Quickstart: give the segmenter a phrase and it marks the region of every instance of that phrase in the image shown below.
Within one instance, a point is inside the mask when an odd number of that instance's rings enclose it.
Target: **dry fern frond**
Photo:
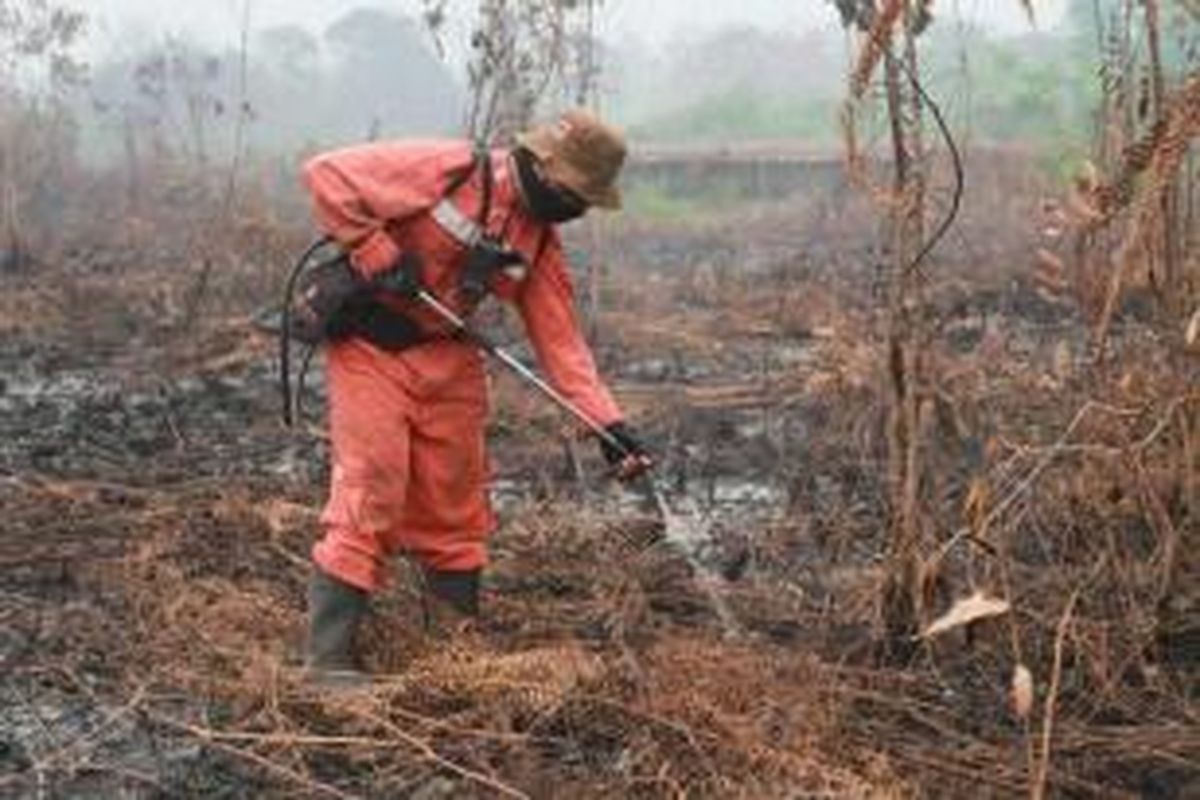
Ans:
[[[1165,113],[1144,136],[1125,148],[1114,180],[1110,183],[1095,181],[1077,187],[1088,199],[1094,214],[1090,227],[1097,228],[1108,223],[1117,213],[1136,201],[1139,206],[1154,201],[1173,182],[1191,139],[1200,134],[1200,76],[1194,76],[1168,101]],[[1152,171],[1150,181],[1139,189],[1136,180],[1148,170]]]
[[[851,84],[851,93],[853,98],[860,99],[865,91],[873,73],[881,58],[894,28],[902,13],[904,5],[903,0],[886,0],[884,7],[877,15],[866,35],[866,42],[852,73]]]
[[[1135,144],[1127,154],[1125,166],[1115,186],[1117,205],[1108,211],[1106,222],[1124,204],[1132,204],[1128,225],[1115,256],[1116,267],[1096,336],[1097,342],[1103,342],[1123,291],[1125,277],[1139,254],[1149,259],[1161,249],[1164,225],[1163,209],[1165,199],[1174,187],[1192,139],[1200,134],[1200,75],[1196,75],[1169,101],[1165,116],[1156,123],[1149,138]],[[1144,172],[1148,174],[1138,189],[1134,189],[1134,177]]]
[[[514,653],[467,652],[441,651],[423,663],[417,664],[393,681],[386,681],[383,686],[390,691],[419,689],[449,694],[482,705],[494,706],[502,704],[522,713],[540,713],[561,704],[566,696],[579,685],[595,679],[602,672],[599,661],[573,644]]]

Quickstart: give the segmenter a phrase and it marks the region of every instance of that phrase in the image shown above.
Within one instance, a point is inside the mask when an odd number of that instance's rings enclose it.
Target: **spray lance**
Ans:
[[[467,319],[447,306],[421,282],[419,260],[411,253],[405,253],[397,264],[365,285],[359,285],[344,258],[329,259],[317,265],[313,272],[325,272],[334,279],[316,285],[321,290],[332,284],[332,291],[312,293],[320,301],[327,293],[329,297],[307,325],[301,325],[295,318],[293,298],[300,278],[317,252],[332,241],[326,236],[316,241],[302,254],[287,281],[280,325],[280,371],[284,423],[290,427],[295,421],[305,373],[315,346],[329,336],[329,329],[335,326],[339,309],[345,306],[350,295],[364,291],[384,290],[420,303],[449,327],[444,335],[470,342],[497,360],[577,420],[598,437],[608,450],[625,459],[637,455],[625,443],[520,361],[468,323]],[[461,288],[465,295],[477,301],[486,293],[493,272],[519,260],[519,256],[486,246],[483,257],[468,259]],[[299,387],[294,392],[291,383],[291,338],[296,338],[310,347],[302,364]]]
[[[527,366],[474,327],[464,318],[446,305],[423,285],[413,264],[402,264],[379,279],[382,287],[399,293],[420,303],[449,326],[451,334],[473,344],[498,361],[597,436],[605,445],[624,459],[640,456],[621,440]],[[700,584],[728,636],[738,636],[740,627],[724,600],[715,587],[716,581],[712,570],[702,563],[696,552],[697,539],[701,538],[694,522],[690,524],[672,510],[652,472],[644,471],[638,476],[663,521],[666,539],[681,550],[693,568],[701,577]],[[696,510],[692,509],[689,516],[698,517]]]
[[[472,325],[462,316],[446,305],[421,283],[415,263],[403,262],[398,266],[376,280],[376,285],[386,290],[395,292],[420,303],[447,325],[451,336],[470,342],[498,361],[596,435],[608,448],[626,458],[638,455],[621,440],[527,366]],[[654,494],[661,503],[660,493],[655,488]]]

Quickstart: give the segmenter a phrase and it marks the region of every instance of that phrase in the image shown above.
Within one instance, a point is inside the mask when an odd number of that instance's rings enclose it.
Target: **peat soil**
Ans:
[[[171,664],[160,606],[201,586],[207,598],[178,612],[261,632],[272,669],[293,664],[300,639],[307,554],[327,476],[329,450],[322,432],[320,363],[310,372],[306,422],[296,431],[282,427],[274,341],[241,315],[208,322],[135,349],[88,339],[83,306],[68,338],[30,329],[0,340],[0,797],[373,796],[353,774],[356,758],[317,751],[292,760],[207,734],[248,716],[236,693],[207,692],[198,671],[207,658],[240,658],[210,641],[176,643],[216,653]],[[699,530],[692,561],[667,554],[641,572],[636,612],[619,605],[635,595],[610,575],[634,568],[597,560],[588,535],[612,537],[644,554],[662,543],[662,522],[640,492],[611,485],[592,446],[564,433],[562,417],[509,377],[495,376],[493,497],[501,515],[488,594],[496,610],[484,629],[494,648],[511,655],[570,642],[621,666],[624,684],[637,684],[639,670],[672,669],[661,649],[702,640],[717,671],[723,654],[743,665],[743,646],[793,664],[811,657],[854,685],[854,670],[875,664],[868,610],[883,547],[882,424],[874,366],[857,366],[855,332],[872,323],[859,287],[840,309],[825,312],[831,326],[775,326],[778,304],[757,304],[753,278],[736,284],[736,308],[671,309],[610,335],[604,326],[627,324],[621,304],[601,303],[599,359],[661,457],[659,480],[673,506]],[[676,757],[661,756],[658,779],[636,772],[636,756],[705,728],[702,714],[638,751],[635,729],[676,723],[603,717],[564,703],[537,711],[541,727],[512,723],[524,750],[462,755],[452,763],[491,764],[491,783],[422,755],[419,770],[365,766],[394,797],[498,796],[513,788],[547,798],[563,787],[594,796],[666,796],[689,785],[710,796],[771,796],[787,787],[738,775],[763,768],[751,758],[726,768],[715,760],[694,782],[669,776]],[[891,676],[885,691],[918,695],[929,705],[961,706],[950,716],[931,711],[919,740],[936,740],[950,724],[975,731],[956,740],[965,754],[952,770],[928,766],[933,784],[902,773],[907,758],[920,765],[931,753],[870,740],[922,717],[863,687],[849,704],[876,724],[838,722],[810,734],[818,746],[845,748],[823,764],[825,785],[846,794],[954,796],[994,764],[984,796],[1015,796],[1025,792],[1022,727],[1004,714],[1003,681],[978,669],[959,682],[944,675],[932,692]],[[1006,326],[1010,358],[1077,358],[1087,346],[1072,314],[1018,283],[955,291],[943,302],[947,346],[965,354],[988,346],[997,319]],[[1121,778],[1118,796],[1183,797],[1195,766],[1147,757],[1143,773]],[[738,734],[787,750],[789,716],[777,707]],[[1065,797],[1103,794],[1104,770],[1090,767],[1050,778]],[[772,288],[791,298],[815,288],[832,296],[872,280],[865,265],[859,273]],[[418,600],[404,570],[383,604],[382,620],[414,620]],[[396,673],[412,654],[378,623],[370,649],[373,663]],[[275,604],[248,611],[223,607],[220,586],[260,587]],[[708,291],[692,271],[656,272],[670,300]],[[968,474],[981,444],[967,436],[944,453],[946,472]],[[708,599],[714,590],[730,600],[744,645],[720,645],[729,633]],[[645,252],[689,248],[698,263],[712,255],[711,243],[640,241]],[[983,756],[973,751],[990,723],[1001,730]],[[696,673],[699,694],[733,691]],[[664,351],[654,321],[678,336]],[[757,673],[730,668],[728,681],[752,681]]]

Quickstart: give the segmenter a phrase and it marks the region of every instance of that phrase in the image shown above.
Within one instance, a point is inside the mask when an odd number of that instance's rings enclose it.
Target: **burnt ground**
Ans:
[[[500,516],[481,641],[445,645],[423,634],[417,590],[403,562],[374,612],[366,652],[381,680],[367,693],[334,696],[305,685],[297,667],[307,563],[328,464],[320,417],[320,369],[313,369],[306,424],[294,432],[280,426],[274,345],[237,301],[241,271],[218,280],[202,314],[145,289],[155,267],[132,263],[87,303],[88,265],[7,276],[6,332],[0,358],[0,797],[286,797],[697,796],[1025,796],[1045,716],[1016,717],[1006,696],[1018,656],[1034,670],[1040,702],[1057,668],[1055,749],[1046,780],[1056,797],[1184,797],[1197,786],[1195,604],[1188,594],[1161,598],[1159,620],[1121,626],[1123,611],[1148,607],[1140,570],[1153,581],[1161,531],[1124,495],[1110,465],[1037,465],[1099,383],[1087,377],[1088,329],[1071,305],[1038,293],[1019,277],[966,276],[938,289],[936,355],[946,367],[930,433],[931,491],[949,514],[940,535],[951,535],[980,480],[1000,495],[1038,468],[1047,485],[975,556],[955,551],[928,586],[932,609],[979,587],[1014,599],[1013,622],[984,622],[899,654],[885,645],[879,603],[888,542],[879,299],[886,292],[867,246],[836,248],[808,226],[833,224],[809,214],[789,233],[772,220],[630,226],[617,248],[591,240],[579,292],[606,372],[661,456],[660,481],[695,532],[688,559],[641,496],[610,485],[590,444],[575,442],[556,413],[510,379],[497,374],[492,438]],[[1141,368],[1116,401],[1138,412],[1076,431],[1109,448],[1144,436],[1180,396],[1178,362],[1132,308],[1118,329],[1117,354]],[[1154,443],[1136,452],[1167,519],[1186,523],[1187,507],[1158,469],[1171,458]],[[1076,548],[1081,530],[1105,531],[1121,552],[1120,571]],[[1070,641],[1057,637],[1067,585],[1083,597]],[[734,627],[713,608],[727,603]]]

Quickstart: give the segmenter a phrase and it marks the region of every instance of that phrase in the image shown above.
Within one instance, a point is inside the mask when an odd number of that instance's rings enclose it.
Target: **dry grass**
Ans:
[[[482,642],[453,648],[425,641],[410,597],[399,587],[372,625],[369,657],[381,676],[368,690],[347,695],[322,693],[305,684],[293,658],[300,634],[303,556],[310,515],[290,506],[282,523],[276,502],[217,491],[145,512],[154,519],[138,547],[117,563],[111,579],[124,591],[128,667],[121,676],[140,713],[266,770],[292,792],[349,796],[397,791],[421,775],[446,774],[460,782],[463,791],[547,797],[550,785],[574,785],[587,794],[657,796],[778,796],[900,797],[910,794],[884,759],[841,751],[838,671],[810,657],[760,643],[722,641],[678,558],[613,520],[580,518],[574,507],[543,506],[501,534],[495,582],[504,588]],[[180,712],[176,701],[134,694],[147,685],[176,687],[204,703]],[[544,597],[538,581],[551,576],[579,597],[559,604]],[[606,632],[601,641],[578,637],[585,621]],[[619,562],[627,567],[619,573],[593,569],[593,564]],[[329,759],[345,765],[336,778],[327,777]],[[533,555],[542,555],[538,573],[527,572]]]

